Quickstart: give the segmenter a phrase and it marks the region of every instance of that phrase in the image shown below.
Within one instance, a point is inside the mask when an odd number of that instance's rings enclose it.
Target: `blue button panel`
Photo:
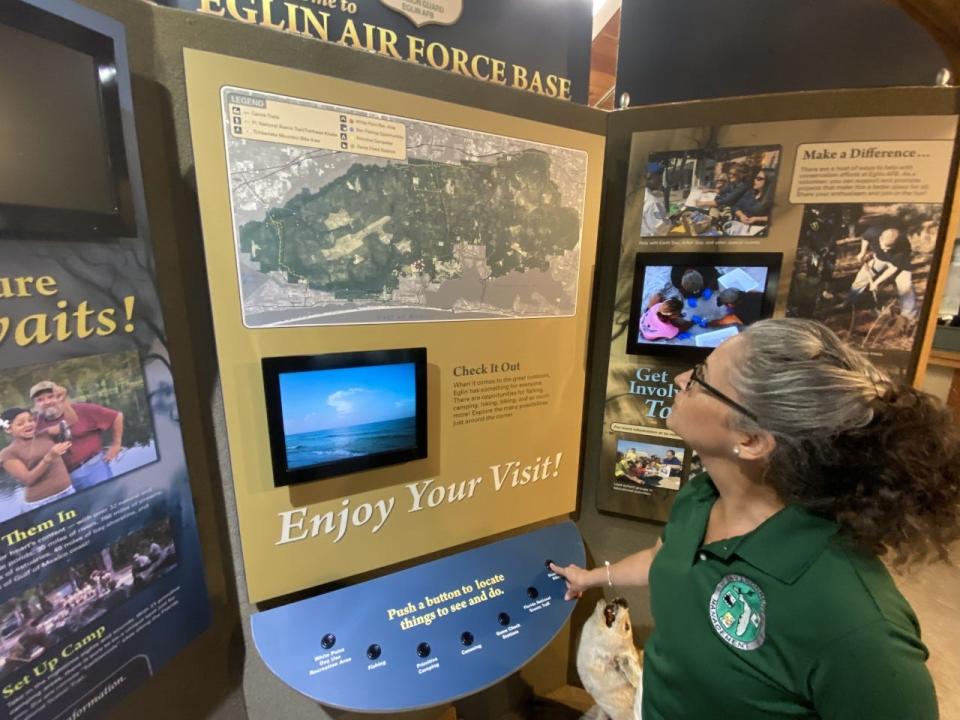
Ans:
[[[476,692],[514,673],[553,640],[571,613],[575,603],[563,601],[564,581],[546,568],[546,562],[585,564],[585,552],[577,527],[569,521],[403,570],[397,573],[253,615],[252,627],[255,646],[269,668],[286,684],[326,706],[361,712],[399,712],[441,704]]]

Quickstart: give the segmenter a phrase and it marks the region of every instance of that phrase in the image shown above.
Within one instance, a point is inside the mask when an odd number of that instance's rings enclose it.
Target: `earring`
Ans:
[[[733,449],[733,454],[737,456],[741,455],[740,454],[740,448],[737,446],[736,445]]]

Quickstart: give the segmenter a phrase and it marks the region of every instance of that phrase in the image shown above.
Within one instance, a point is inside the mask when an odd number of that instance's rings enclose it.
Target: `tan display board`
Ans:
[[[258,601],[337,580],[571,512],[576,505],[587,334],[601,185],[603,137],[281,67],[189,50],[185,54],[189,107],[215,333],[249,598]],[[273,485],[261,358],[413,347],[427,348],[428,454],[424,460],[283,487]],[[318,411],[348,412],[354,405],[348,394],[317,398]]]
[[[895,376],[908,377],[913,373],[946,220],[945,198],[957,124],[955,115],[815,119],[649,130],[631,133],[615,305],[612,321],[597,495],[599,509],[636,517],[666,521],[675,496],[685,479],[702,470],[698,457],[667,427],[678,376],[706,358],[715,345],[764,317],[809,317],[823,323]]]

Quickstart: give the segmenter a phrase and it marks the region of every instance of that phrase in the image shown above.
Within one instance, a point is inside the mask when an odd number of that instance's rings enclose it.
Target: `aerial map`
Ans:
[[[576,306],[587,155],[581,151],[350,108],[235,88],[223,88],[222,105],[244,323],[249,327],[522,318],[574,315]]]

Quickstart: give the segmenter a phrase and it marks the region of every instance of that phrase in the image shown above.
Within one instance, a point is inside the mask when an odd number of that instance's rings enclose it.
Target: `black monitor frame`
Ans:
[[[123,94],[129,94],[127,72],[123,31],[107,25],[84,24],[59,13],[56,6],[41,0],[4,0],[0,5],[0,23],[70,48],[93,58],[101,78],[96,84],[100,91],[100,104],[106,136],[107,162],[111,176],[114,206],[112,212],[102,213],[65,208],[5,203],[0,197],[0,237],[54,237],[67,235],[74,239],[137,237],[137,224],[125,134],[122,106],[126,104]],[[102,76],[111,78],[105,83]]]
[[[274,480],[274,485],[278,487],[349,474],[386,466],[427,458],[427,413],[426,348],[398,349],[365,351],[303,356],[266,357],[261,359],[266,405],[267,423]],[[299,372],[410,363],[415,365],[416,419],[416,447],[384,452],[294,469],[288,469],[279,379],[281,374]]]
[[[639,326],[646,268],[650,266],[674,266],[680,264],[687,266],[730,265],[764,267],[768,270],[762,303],[762,318],[771,318],[775,307],[783,254],[778,252],[739,252],[735,251],[681,252],[647,252],[640,250],[636,255],[626,345],[626,354],[668,357],[680,360],[697,362],[707,357],[715,348],[637,342],[635,331]]]

